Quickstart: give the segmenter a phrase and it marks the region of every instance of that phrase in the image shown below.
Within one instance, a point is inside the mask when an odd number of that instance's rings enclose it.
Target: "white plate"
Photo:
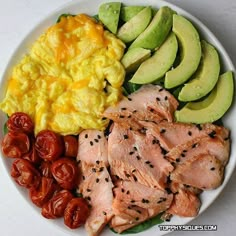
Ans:
[[[4,93],[4,89],[6,85],[6,81],[10,74],[12,68],[27,51],[29,47],[47,27],[55,23],[59,15],[63,13],[73,13],[71,14],[85,13],[92,15],[97,14],[99,5],[106,1],[98,0],[93,0],[93,2],[86,0],[75,0],[55,11],[51,14],[31,31],[19,45],[17,49],[12,56],[0,81],[0,100],[2,100]],[[123,0],[122,2],[127,5],[150,5],[158,8],[162,6],[166,5],[177,11],[178,14],[182,15],[191,20],[197,28],[200,33],[201,38],[205,39],[214,45],[217,49],[220,55],[222,64],[222,72],[229,70],[233,71],[235,74],[235,69],[228,55],[221,44],[211,32],[197,19],[185,11],[173,5],[163,1],[155,0],[132,0]],[[225,176],[223,184],[215,190],[211,191],[205,191],[201,196],[202,204],[199,215],[214,201],[223,189],[228,181],[236,165],[236,126],[232,126],[236,118],[236,108],[234,104],[224,118],[224,125],[231,130],[232,143],[231,156],[225,171]],[[55,224],[70,235],[87,235],[83,228],[76,230],[67,230],[62,221],[60,220],[56,220],[52,221],[44,221],[51,224]],[[158,226],[155,226],[147,231],[136,234],[140,236],[161,235],[167,232],[161,232]],[[173,217],[170,223],[168,222],[162,224],[183,225],[191,221],[193,218],[185,218]],[[28,198],[27,192],[22,188],[12,182],[30,205],[32,205],[32,208],[38,212],[39,217],[41,217],[40,210],[33,205]],[[9,173],[10,167],[10,163],[9,159],[0,158]],[[0,128],[5,123],[6,117],[1,111],[0,114]],[[109,236],[114,235],[111,231],[107,229],[103,233],[104,236]],[[2,140],[4,134],[0,133],[0,139]]]

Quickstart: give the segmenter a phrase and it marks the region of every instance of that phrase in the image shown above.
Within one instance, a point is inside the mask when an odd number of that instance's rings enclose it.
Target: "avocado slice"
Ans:
[[[182,16],[178,15],[173,15],[173,31],[176,35],[182,49],[182,53],[181,57],[182,59],[179,65],[175,68],[167,72],[165,78],[165,88],[170,89],[182,84],[188,80],[194,73],[197,69],[200,62],[201,56],[201,45],[198,32],[189,20],[188,20]]]
[[[151,22],[148,26],[135,40],[130,46],[130,48],[140,47],[153,50],[154,49],[160,47],[160,46],[165,40],[171,29],[173,20],[173,17],[172,17],[175,12],[170,8],[166,6],[165,7],[161,7],[153,18]]]
[[[139,48],[132,48],[134,49],[129,49],[124,55],[121,61],[121,62],[125,68],[127,73],[133,72],[137,70],[137,69],[140,65],[140,64],[151,56],[151,51],[147,49]]]
[[[125,7],[121,7],[120,17],[122,21],[126,22],[133,18],[136,15],[146,7],[144,6],[123,6]]]
[[[209,93],[214,87],[219,77],[220,69],[220,63],[218,54],[215,48],[211,45],[205,41],[204,40],[201,42],[202,50],[202,56],[200,64],[196,72],[191,80],[191,81],[184,85],[184,86],[180,92],[178,98],[181,101],[192,101],[197,100],[203,97]]]
[[[177,40],[175,35],[172,31],[166,40],[161,46],[153,55],[153,56],[143,62],[135,73],[130,81],[130,82],[138,84],[142,84],[151,83],[156,80],[161,79],[170,68],[173,64],[177,54],[178,46]]]
[[[121,39],[123,42],[128,43],[132,41],[140,35],[146,28],[150,22],[152,18],[152,11],[151,7],[147,7],[142,10],[130,20],[120,27],[117,33],[117,37]]]
[[[101,5],[100,5],[98,13],[98,16],[101,21],[106,27],[109,30],[116,35],[117,31],[119,20],[121,6],[121,2],[109,2]]]
[[[221,75],[218,80],[217,84],[208,97],[201,101],[197,102],[190,102],[185,105],[181,110],[175,112],[175,117],[178,122],[195,123],[199,124],[202,123],[213,122],[221,118],[226,112],[229,108],[232,103],[234,94],[234,89],[233,74],[231,71],[227,71],[227,72]]]

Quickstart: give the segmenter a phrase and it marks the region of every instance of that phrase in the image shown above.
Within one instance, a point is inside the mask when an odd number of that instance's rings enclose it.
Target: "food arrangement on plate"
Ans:
[[[65,225],[74,230],[84,224],[89,235],[99,235],[107,224],[115,233],[138,233],[156,224],[171,220],[172,216],[187,217],[196,217],[201,207],[201,192],[218,188],[224,180],[224,171],[230,157],[230,130],[224,126],[221,119],[232,104],[234,93],[233,71],[223,71],[217,49],[206,40],[200,37],[197,29],[190,20],[167,6],[163,6],[158,9],[150,6],[129,5],[119,2],[108,2],[99,5],[98,14],[93,17],[81,12],[76,15],[64,14],[37,39],[28,52],[12,70],[4,99],[0,104],[0,109],[9,116],[5,126],[5,135],[1,145],[4,156],[12,160],[10,173],[15,182],[28,190],[30,200],[41,209],[41,214],[48,219],[64,218]]]

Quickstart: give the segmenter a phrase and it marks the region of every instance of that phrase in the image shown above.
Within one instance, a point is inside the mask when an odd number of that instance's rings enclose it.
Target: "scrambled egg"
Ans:
[[[33,45],[30,51],[13,69],[4,100],[0,104],[0,108],[9,115],[15,112],[20,111],[29,114],[34,121],[36,135],[40,130],[49,129],[64,135],[69,134],[78,134],[81,130],[90,128],[102,130],[106,127],[108,121],[101,118],[102,112],[109,106],[113,105],[120,99],[121,93],[121,88],[125,75],[125,71],[120,61],[121,57],[123,56],[125,45],[112,34],[104,30],[103,26],[87,15],[81,14],[74,17],[63,17],[60,22],[52,26],[43,34],[38,39]]]

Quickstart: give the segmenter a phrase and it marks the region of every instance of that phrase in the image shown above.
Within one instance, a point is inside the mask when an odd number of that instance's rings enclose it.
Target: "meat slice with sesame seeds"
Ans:
[[[114,194],[113,209],[114,215],[111,221],[110,225],[116,232],[120,233],[146,220],[151,218],[164,211],[168,209],[172,202],[173,198],[173,194],[169,194],[164,190],[151,188],[146,186],[139,183],[135,183],[130,181],[118,181],[116,184],[116,188],[114,188]],[[126,194],[128,190],[130,194]]]
[[[165,159],[161,148],[152,135],[147,135],[137,131],[130,130],[123,126],[117,123],[115,123],[111,133],[108,139],[108,159],[110,166],[111,175],[115,175],[122,179],[141,183],[150,187],[156,187],[164,189],[166,186],[167,177],[173,169],[173,165]]]
[[[80,133],[79,138],[79,148],[77,158],[82,177],[77,191],[87,200],[91,207],[90,215],[87,219],[85,224],[85,228],[90,236],[94,236],[98,235],[113,216],[112,204],[113,200],[113,191],[112,193],[113,184],[111,178],[107,169],[108,165],[108,149],[107,140],[102,131],[94,130],[85,130]]]
[[[153,85],[149,84],[150,85],[144,85],[138,90],[127,97],[124,97],[116,106],[110,107],[105,111],[103,115],[108,118],[116,122],[120,122],[131,125],[135,128],[140,126],[138,121],[149,120],[147,121],[159,122],[163,120],[166,120],[170,122],[173,121],[173,112],[177,109],[178,103],[177,101],[168,91],[157,85]]]

